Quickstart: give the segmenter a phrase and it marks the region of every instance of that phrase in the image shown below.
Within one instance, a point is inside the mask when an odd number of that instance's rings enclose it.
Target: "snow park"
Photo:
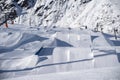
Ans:
[[[0,80],[120,80],[120,0],[0,0]]]

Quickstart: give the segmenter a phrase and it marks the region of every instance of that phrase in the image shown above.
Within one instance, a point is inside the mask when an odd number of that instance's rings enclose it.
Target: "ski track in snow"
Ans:
[[[20,79],[26,80],[24,79],[33,80],[37,80],[41,78],[44,80],[56,80],[53,78],[57,78],[57,80],[61,80],[62,79],[58,77],[63,77],[63,79],[62,80],[70,79],[71,78],[71,80],[75,77],[77,77],[76,80],[83,80],[81,79],[87,80],[85,77],[75,76],[72,74],[81,75],[83,71],[83,76],[84,75],[88,75],[89,78],[93,80],[104,80],[112,78],[114,80],[120,79],[120,77],[118,77],[119,71],[116,73],[117,69],[119,69],[120,63],[119,65],[120,59],[120,45],[117,46],[111,41],[114,40],[114,36],[106,34],[99,32],[94,32],[90,30],[82,30],[78,28],[75,28],[70,30],[66,28],[54,28],[48,31],[43,30],[45,29],[30,28],[26,28],[26,29],[18,27],[18,28],[16,27],[21,25],[16,25],[15,27],[11,26],[7,29],[1,28],[0,31],[0,40],[1,38],[0,45],[0,79],[3,80],[22,80]],[[113,76],[108,76],[105,74],[108,74],[113,75],[111,74],[115,73],[115,77]],[[92,76],[96,76],[97,73],[97,72],[101,72],[97,76],[98,77],[89,77]],[[110,69],[110,73],[105,71],[107,71],[107,67],[109,71]],[[102,79],[97,79],[100,78],[100,75],[102,75]],[[50,78],[49,74],[54,77]],[[34,77],[32,78],[27,76],[29,76],[30,75]],[[66,77],[61,74],[65,74],[67,77]],[[72,78],[70,76],[68,79],[68,76],[72,75]],[[83,70],[87,71],[89,72],[84,72],[85,71]],[[102,73],[101,70],[104,70]],[[54,76],[56,73],[56,77]],[[76,72],[79,71],[81,72]],[[39,75],[41,76],[36,76]],[[22,77],[25,76],[27,77]],[[20,77],[22,78],[17,78]]]

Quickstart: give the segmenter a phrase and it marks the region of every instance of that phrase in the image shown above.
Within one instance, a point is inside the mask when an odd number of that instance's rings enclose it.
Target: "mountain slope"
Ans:
[[[45,26],[49,27],[54,26],[57,22],[61,21],[62,17],[64,19],[68,19],[66,23],[65,21],[64,24],[66,24],[67,22],[67,27],[69,26],[68,24],[70,24],[73,19],[74,21],[74,18],[77,18],[78,14],[83,11],[85,5],[90,1],[92,0],[59,0],[61,1],[57,0],[37,0],[37,1],[34,7],[29,10],[25,11],[29,14],[26,14],[22,15],[17,19],[18,23],[25,23],[32,26]],[[60,25],[61,28],[62,25]],[[69,17],[70,15],[70,19]],[[64,25],[63,26],[65,27]]]
[[[119,0],[91,0],[62,0],[58,1],[52,0],[37,0],[35,6],[28,10],[25,10],[22,12],[26,13],[22,15],[16,19],[16,22],[20,24],[25,24],[35,27],[33,26],[47,27],[47,28],[55,26],[58,27],[70,27],[74,28],[77,27],[82,27],[87,26],[89,28],[93,28],[91,29],[98,28],[98,30],[101,30],[101,28],[104,28],[105,33],[106,32],[111,30],[116,27],[117,28],[119,28],[120,24],[120,13],[119,4],[115,4],[120,2],[117,1]]]
[[[71,28],[80,27],[84,27],[86,26],[91,29],[98,28],[98,30],[101,30],[101,28],[105,28],[103,29],[105,32],[109,31],[109,32],[115,28],[119,29],[120,23],[120,15],[119,0],[59,0],[61,1],[57,0],[3,0],[0,2],[1,6],[1,11],[0,11],[2,15],[0,17],[2,21],[3,22],[4,22],[5,14],[6,12],[8,16],[13,16],[12,20],[13,19],[16,18],[15,21],[16,23],[21,24],[25,24],[29,26],[35,27],[41,27],[48,28],[48,29],[52,27],[73,27]],[[11,14],[13,10],[14,14]],[[7,9],[7,12],[6,11]]]
[[[92,0],[92,2],[88,5],[87,6],[85,10],[83,12],[78,18],[72,25],[73,27],[73,25],[77,27],[82,25],[86,25],[91,28],[95,28],[96,27],[101,28],[101,27],[106,29],[110,29],[116,27],[118,28],[120,25],[120,14],[119,16],[120,12],[120,11],[118,7],[115,6],[118,5],[113,3],[109,0],[99,0],[101,1],[97,0]]]

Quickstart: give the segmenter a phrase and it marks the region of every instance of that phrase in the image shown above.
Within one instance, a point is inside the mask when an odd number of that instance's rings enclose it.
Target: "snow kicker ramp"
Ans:
[[[37,62],[38,58],[38,57],[39,56],[35,55],[39,49],[41,49],[42,46],[41,41],[47,39],[47,38],[40,37],[36,35],[25,33],[17,32],[13,31],[15,32],[1,32],[0,35],[0,40],[1,38],[0,43],[0,69],[3,70],[18,69],[23,69],[29,67],[35,66]]]
[[[2,45],[0,57],[1,66],[0,69],[0,73],[1,79],[8,78],[10,79],[11,78],[19,77],[27,75],[38,75],[42,76],[44,73],[45,75],[49,73],[51,76],[51,73],[55,73],[59,74],[61,71],[62,73],[74,71],[76,75],[76,71],[80,71],[92,69],[99,68],[109,67],[118,66],[119,64],[115,49],[111,46],[113,44],[105,38],[102,33],[91,33],[90,35],[88,31],[84,31],[87,33],[83,34],[82,34],[80,30],[75,32],[75,31],[70,30],[72,31],[61,32],[63,31],[55,32],[49,35],[49,39],[45,38],[47,36],[48,38],[48,35],[41,35],[45,37],[41,37],[35,34],[21,33],[16,33],[14,38],[13,41],[9,38],[11,41],[9,45],[11,46],[6,46]],[[15,43],[14,39],[20,39],[16,42]],[[46,34],[49,34],[51,32],[46,32]],[[7,34],[5,32],[5,36],[6,35],[8,36],[8,32]],[[10,35],[13,35],[13,33],[10,33]],[[5,39],[5,38],[3,36],[2,38]],[[33,76],[34,78],[36,79],[38,79]],[[26,77],[26,79],[29,79],[29,78]],[[52,77],[51,80],[54,80]],[[47,78],[43,78],[44,80]],[[7,41],[6,42],[3,43],[7,43]],[[101,70],[100,68],[99,72]],[[31,80],[32,80],[32,78],[30,79]],[[7,38],[6,39],[7,40],[8,40]]]

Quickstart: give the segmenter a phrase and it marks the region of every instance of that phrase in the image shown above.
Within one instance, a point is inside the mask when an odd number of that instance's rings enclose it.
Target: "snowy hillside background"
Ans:
[[[119,28],[120,24],[120,11],[119,0],[2,0],[0,1],[6,4],[3,6],[7,6],[8,8],[5,7],[4,11],[6,10],[10,12],[12,9],[16,11],[17,12],[17,16],[15,19],[16,23],[20,24],[24,24],[33,27],[42,27],[46,28],[46,27],[50,28],[55,26],[58,27],[71,27],[73,28],[78,27],[82,27],[87,26],[92,29],[96,28],[97,24],[99,29],[102,27],[103,27],[105,32],[111,32],[111,29],[112,31],[114,27],[117,28]],[[2,12],[3,14],[3,11]]]

